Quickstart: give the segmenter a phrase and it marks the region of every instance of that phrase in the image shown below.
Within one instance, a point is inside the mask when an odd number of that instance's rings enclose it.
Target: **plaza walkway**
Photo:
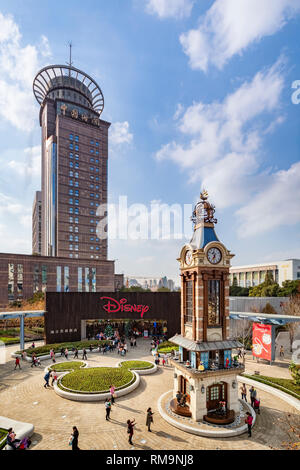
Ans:
[[[44,362],[41,369],[33,368],[27,363],[22,363],[23,370],[13,371],[14,363],[11,359],[4,365],[0,365],[0,415],[20,421],[33,423],[35,427],[33,438],[33,449],[41,450],[46,449],[59,450],[68,449],[68,440],[74,424],[80,431],[79,446],[83,449],[108,450],[129,449],[126,420],[135,418],[137,423],[133,440],[135,449],[169,450],[210,449],[259,449],[282,448],[282,443],[290,441],[287,422],[290,416],[295,417],[295,410],[281,400],[267,393],[258,391],[262,406],[251,440],[246,434],[235,438],[225,439],[209,439],[185,433],[171,426],[161,418],[157,410],[158,397],[173,387],[173,371],[171,367],[162,368],[155,374],[142,377],[140,386],[132,393],[117,400],[117,404],[112,407],[111,422],[105,421],[105,409],[103,403],[79,403],[62,399],[51,389],[46,390],[43,386],[44,367],[51,361]],[[88,355],[88,362],[91,366],[96,365],[115,366],[119,358],[116,352],[103,355],[98,354]],[[127,359],[145,359],[152,360],[149,341],[141,339],[138,343],[138,347],[128,352]],[[289,376],[288,367],[263,365],[265,375]],[[149,433],[145,425],[146,417],[146,410],[150,405],[155,413],[154,417],[153,432]],[[260,366],[249,357],[246,362],[246,371],[257,370]]]

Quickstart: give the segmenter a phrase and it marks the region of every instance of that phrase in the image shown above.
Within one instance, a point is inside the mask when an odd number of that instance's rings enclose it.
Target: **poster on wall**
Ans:
[[[272,357],[272,329],[271,325],[265,325],[257,323],[253,323],[253,331],[252,350],[253,356],[271,361]]]

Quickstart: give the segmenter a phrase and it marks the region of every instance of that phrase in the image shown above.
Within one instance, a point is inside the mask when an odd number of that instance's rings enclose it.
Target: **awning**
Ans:
[[[240,348],[243,348],[243,344],[238,341],[234,340],[219,341],[201,342],[192,341],[181,335],[177,335],[167,340],[190,351],[201,352],[213,351],[220,350],[228,350]]]

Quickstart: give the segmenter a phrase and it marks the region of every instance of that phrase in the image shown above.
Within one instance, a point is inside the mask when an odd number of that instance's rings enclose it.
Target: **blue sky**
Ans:
[[[101,86],[105,99],[103,118],[111,122],[109,169],[109,201],[116,204],[120,195],[127,195],[129,205],[139,203],[150,207],[151,200],[167,204],[195,204],[202,187],[206,187],[216,205],[219,222],[216,229],[219,237],[236,255],[234,265],[300,257],[300,131],[300,106],[292,103],[292,83],[300,79],[299,0],[125,0],[71,1],[1,0],[0,9],[0,251],[31,253],[31,213],[34,191],[40,189],[40,130],[38,120],[38,107],[32,94],[32,80],[40,67],[53,63],[66,63],[68,56],[67,44],[71,39],[74,45],[73,64],[92,75]],[[114,240],[109,242],[109,257],[117,260],[117,271],[136,276],[167,275],[175,279],[178,275],[177,258],[186,239],[166,240]]]

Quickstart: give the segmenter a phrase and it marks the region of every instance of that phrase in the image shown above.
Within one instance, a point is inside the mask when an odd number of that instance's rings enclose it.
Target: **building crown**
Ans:
[[[215,206],[208,202],[208,192],[204,189],[200,195],[200,200],[196,205],[193,212],[191,219],[195,226],[199,225],[200,224],[217,224],[217,219],[214,217],[215,213]]]

